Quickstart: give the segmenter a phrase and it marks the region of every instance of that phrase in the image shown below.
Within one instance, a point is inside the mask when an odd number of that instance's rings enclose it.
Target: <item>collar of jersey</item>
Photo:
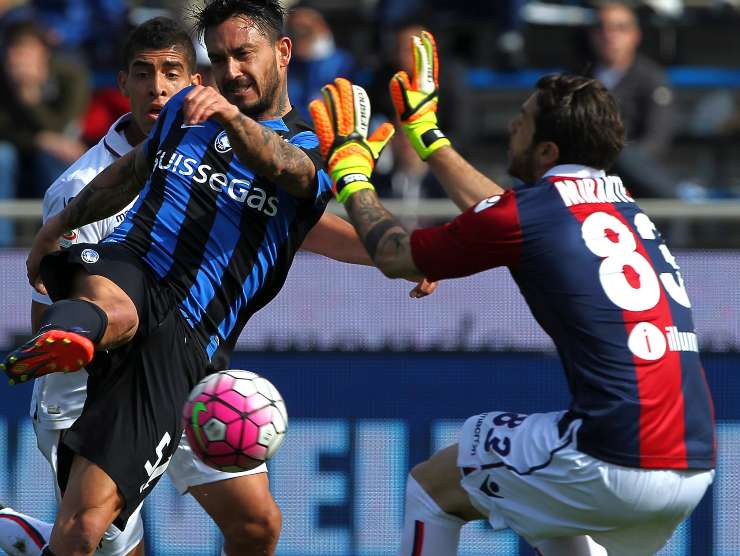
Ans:
[[[543,180],[551,176],[575,178],[579,179],[588,178],[593,178],[606,177],[606,171],[597,169],[582,165],[572,164],[563,164],[561,165],[557,165],[551,168],[543,175]]]
[[[103,139],[108,148],[115,152],[118,156],[122,156],[129,152],[133,147],[128,143],[123,130],[119,131],[118,128],[121,124],[132,119],[132,113],[126,113],[116,120],[111,126]]]
[[[259,123],[275,131],[283,131],[287,132],[289,129],[281,117],[277,119],[269,120],[258,120]]]

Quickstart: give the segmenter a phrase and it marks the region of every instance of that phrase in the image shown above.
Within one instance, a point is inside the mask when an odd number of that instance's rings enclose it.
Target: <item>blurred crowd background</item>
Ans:
[[[507,125],[539,76],[556,71],[584,73],[600,78],[620,101],[629,143],[614,170],[622,176],[635,197],[693,201],[740,198],[740,157],[734,156],[740,146],[740,0],[655,0],[623,3],[578,1],[478,0],[315,0],[283,3],[290,11],[286,29],[295,43],[289,73],[289,91],[293,105],[304,112],[323,84],[338,76],[348,77],[369,90],[377,120],[394,118],[386,85],[396,69],[411,69],[410,36],[425,27],[436,33],[441,59],[440,116],[443,128],[463,155],[503,185],[512,182],[506,174]],[[38,199],[64,169],[104,135],[112,121],[128,110],[127,101],[117,89],[116,76],[121,67],[120,45],[132,27],[154,16],[169,15],[188,24],[188,2],[104,0],[0,0],[0,199]],[[411,203],[444,196],[442,190],[399,133],[378,165],[376,185],[384,197],[402,198]],[[719,247],[740,245],[737,229],[712,223],[694,229],[676,228],[680,244]],[[0,246],[23,244],[30,232],[12,220],[0,219]],[[200,70],[207,76],[209,62],[203,47],[199,49]]]

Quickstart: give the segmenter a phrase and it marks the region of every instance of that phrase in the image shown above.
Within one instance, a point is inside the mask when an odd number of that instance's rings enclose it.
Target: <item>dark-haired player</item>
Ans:
[[[690,303],[677,264],[649,217],[640,210],[619,178],[605,173],[623,147],[623,128],[614,99],[596,79],[559,75],[542,78],[510,126],[509,172],[524,183],[507,191],[479,173],[455,152],[436,124],[437,86],[437,55],[431,35],[425,33],[414,39],[416,75],[396,74],[391,83],[392,98],[404,131],[463,213],[446,225],[406,232],[381,204],[369,179],[375,160],[391,133],[386,127],[367,139],[364,121],[354,122],[356,112],[368,117],[370,106],[363,91],[340,79],[325,88],[325,100],[312,103],[311,110],[338,196],[378,267],[389,277],[427,276],[436,279],[466,276],[498,266],[508,266],[535,318],[556,343],[573,399],[568,411],[534,414],[494,411],[472,417],[464,424],[457,444],[440,451],[410,471],[400,556],[449,556],[457,553],[461,525],[470,520],[487,519],[495,529],[510,527],[545,556],[611,555],[626,556],[652,555],[664,545],[678,525],[694,510],[712,481],[715,458],[712,402],[699,356]]]
[[[285,74],[290,55],[290,42],[282,33],[282,11],[276,2],[235,2],[210,3],[199,16],[217,81],[228,100],[214,89],[196,87],[178,94],[163,108],[148,139],[95,178],[62,212],[46,221],[34,253],[53,250],[61,230],[74,229],[118,211],[141,193],[122,224],[101,245],[77,244],[44,261],[44,284],[55,302],[41,317],[40,335],[6,360],[11,377],[38,376],[67,367],[72,370],[89,361],[94,347],[102,350],[89,367],[88,398],[82,414],[62,439],[59,450],[74,456],[47,554],[91,554],[109,523],[123,524],[164,472],[180,437],[180,409],[192,385],[210,368],[223,368],[246,319],[279,292],[295,253],[305,238],[321,253],[322,245],[341,259],[353,251],[345,229],[335,221],[319,230],[316,240],[305,237],[321,217],[331,184],[324,172],[314,133],[292,112],[285,87]],[[272,554],[276,545],[281,513],[270,496],[265,473],[189,487],[191,492],[223,529],[226,554]],[[251,520],[236,511],[248,508]],[[34,274],[34,254],[28,268]]]

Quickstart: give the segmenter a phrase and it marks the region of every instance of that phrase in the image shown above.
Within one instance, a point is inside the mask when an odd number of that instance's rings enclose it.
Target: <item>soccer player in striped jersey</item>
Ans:
[[[389,277],[455,278],[506,265],[538,322],[555,342],[573,399],[567,411],[526,415],[513,411],[492,411],[471,417],[463,426],[457,444],[440,451],[410,471],[400,556],[448,556],[457,554],[460,528],[467,521],[486,518],[495,529],[510,527],[545,556],[602,555],[634,556],[655,554],[700,501],[713,478],[715,460],[713,404],[699,356],[690,303],[678,265],[650,218],[642,212],[618,177],[605,174],[623,146],[623,127],[615,101],[600,82],[585,77],[558,75],[541,78],[510,127],[509,173],[523,182],[507,192],[459,157],[437,125],[437,55],[432,36],[425,32],[413,40],[416,70],[412,80],[402,71],[391,80],[391,93],[403,130],[463,213],[447,225],[407,232],[380,203],[369,178],[376,159],[393,130],[387,126],[366,139],[370,106],[364,91],[341,78],[324,88],[324,100],[312,102],[311,110],[337,193],[377,266]]]
[[[219,1],[206,5],[199,17],[217,82],[225,97],[214,89],[195,86],[175,95],[163,108],[148,138],[99,174],[61,212],[46,221],[32,251],[29,271],[35,284],[37,255],[54,250],[63,230],[76,229],[119,211],[140,194],[123,223],[103,243],[74,245],[43,260],[44,288],[55,302],[42,314],[39,335],[5,359],[6,370],[13,379],[33,378],[59,370],[73,371],[88,364],[88,398],[80,416],[65,434],[58,448],[72,467],[59,484],[65,492],[46,554],[92,554],[108,524],[123,525],[164,472],[181,435],[180,409],[192,386],[210,369],[223,368],[239,334],[250,315],[272,299],[282,285],[294,255],[322,216],[331,186],[310,127],[298,119],[289,102],[285,85],[291,42],[282,32],[283,11],[276,1]],[[223,529],[226,554],[272,554],[277,540],[281,516],[270,495],[264,473],[189,488]],[[316,250],[366,261],[347,242],[346,228],[331,220],[312,242]],[[253,507],[254,522],[234,520],[232,514],[247,499]]]
[[[133,31],[124,46],[125,69],[118,74],[121,91],[131,100],[132,111],[116,121],[103,139],[72,166],[48,189],[44,199],[44,221],[59,212],[99,173],[142,141],[154,125],[165,102],[188,85],[199,83],[199,77],[195,72],[195,55],[189,36],[172,20],[160,17],[145,22]],[[272,500],[255,500],[253,496],[266,497],[263,478],[241,478],[266,472],[264,465],[240,474],[220,472],[204,465],[192,452],[183,434],[167,471],[180,493],[189,492],[211,512],[224,534],[240,537],[238,542],[255,548],[274,545],[279,529],[279,511]],[[57,477],[57,447],[62,434],[80,416],[86,395],[87,374],[84,369],[77,373],[47,375],[35,381],[31,412],[39,447]],[[350,224],[326,212],[308,235],[301,247],[339,260],[367,264],[372,264]],[[5,507],[0,512],[0,548],[12,556],[38,555],[48,541],[52,525]],[[143,554],[143,524],[138,509],[129,519],[123,531],[111,525],[95,554],[110,556]],[[63,248],[79,243],[98,243],[110,234],[123,220],[129,206],[110,217],[66,233],[61,242]],[[51,299],[34,291],[32,310],[34,329]],[[218,499],[219,511],[214,511],[209,499]]]

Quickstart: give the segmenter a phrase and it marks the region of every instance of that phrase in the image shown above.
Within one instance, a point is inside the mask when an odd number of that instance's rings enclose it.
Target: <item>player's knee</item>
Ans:
[[[82,511],[77,514],[67,523],[55,528],[60,530],[60,536],[52,535],[52,550],[57,554],[69,553],[80,554],[92,554],[97,548],[109,523],[98,512]]]
[[[234,518],[221,529],[229,546],[260,547],[266,550],[273,548],[277,543],[280,534],[282,523],[282,512],[274,501],[270,500],[270,503],[261,504],[259,508],[254,508],[249,512]]]

